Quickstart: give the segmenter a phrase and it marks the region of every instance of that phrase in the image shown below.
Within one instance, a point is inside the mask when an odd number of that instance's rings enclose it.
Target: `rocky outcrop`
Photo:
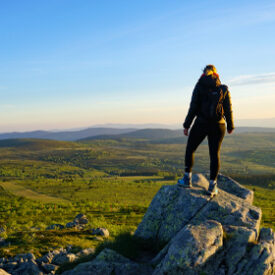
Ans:
[[[275,274],[275,236],[271,229],[260,229],[261,215],[261,210],[253,205],[253,192],[245,188],[230,178],[220,175],[218,179],[219,192],[218,196],[211,198],[205,193],[209,183],[203,175],[193,175],[193,188],[185,189],[176,185],[162,186],[152,201],[142,221],[139,225],[134,235],[136,238],[155,243],[162,244],[162,249],[153,257],[142,262],[141,257],[135,261],[130,260],[109,249],[103,250],[94,260],[79,265],[72,270],[63,273],[67,275],[74,274],[155,274],[188,274],[243,275],[270,275]]]

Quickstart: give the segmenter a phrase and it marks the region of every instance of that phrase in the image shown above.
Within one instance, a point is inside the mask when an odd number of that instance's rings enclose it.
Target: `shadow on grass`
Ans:
[[[106,240],[98,245],[96,248],[95,253],[90,255],[79,258],[78,260],[72,263],[68,263],[63,265],[58,269],[57,274],[61,274],[63,272],[72,269],[79,264],[93,260],[103,249],[107,248],[111,249],[115,251],[121,255],[129,259],[137,262],[141,262],[145,263],[150,261],[165,245],[167,243],[162,243],[151,240],[146,240],[139,238],[135,236],[130,233],[123,233],[119,235],[112,241]]]

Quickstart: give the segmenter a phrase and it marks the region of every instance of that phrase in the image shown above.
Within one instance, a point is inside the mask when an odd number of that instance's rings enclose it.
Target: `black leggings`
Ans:
[[[191,172],[194,162],[194,153],[198,146],[203,141],[206,136],[208,137],[208,142],[210,158],[210,180],[216,180],[220,166],[220,149],[225,133],[226,128],[225,124],[198,122],[200,121],[196,120],[190,131],[188,139],[186,148],[185,161],[185,172]]]

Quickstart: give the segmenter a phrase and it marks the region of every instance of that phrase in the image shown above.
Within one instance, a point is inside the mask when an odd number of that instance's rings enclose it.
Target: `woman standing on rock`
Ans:
[[[225,123],[225,119],[227,124],[227,132],[231,134],[234,128],[230,94],[226,85],[222,85],[214,65],[208,65],[204,68],[202,76],[199,79],[194,89],[189,110],[184,123],[183,124],[184,130],[184,135],[188,136],[190,126],[194,118],[197,117],[190,131],[186,147],[185,162],[185,173],[183,178],[178,180],[179,187],[192,187],[191,179],[192,175],[192,169],[194,161],[194,153],[198,146],[204,139],[207,135],[210,157],[210,181],[208,190],[208,194],[212,196],[218,194],[217,183],[217,177],[220,165],[220,149],[225,133],[226,128]]]

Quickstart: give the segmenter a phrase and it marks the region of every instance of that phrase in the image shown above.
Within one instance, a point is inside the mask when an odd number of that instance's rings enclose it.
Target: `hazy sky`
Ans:
[[[177,123],[181,125],[186,115],[193,88],[204,66],[209,63],[216,65],[222,82],[228,85],[231,92],[235,119],[275,117],[275,1],[217,1],[153,0],[72,0],[52,0],[42,1],[14,0],[0,2],[0,131],[83,127],[101,123]]]

